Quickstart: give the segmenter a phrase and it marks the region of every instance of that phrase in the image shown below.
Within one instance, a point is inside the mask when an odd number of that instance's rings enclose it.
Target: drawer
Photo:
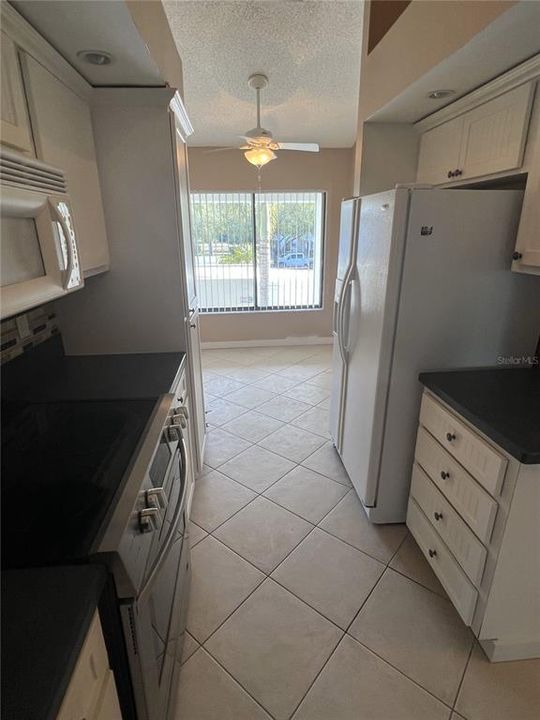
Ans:
[[[441,444],[454,457],[465,467],[484,488],[493,495],[500,494],[507,466],[507,459],[470,429],[466,425],[429,395],[423,394],[420,416],[420,422]]]
[[[409,500],[407,515],[407,525],[412,534],[436,575],[445,589],[450,599],[466,625],[471,624],[478,597],[478,593],[452,555],[440,537],[434,530],[412,497]]]
[[[439,534],[471,581],[479,588],[487,556],[486,549],[459,515],[432,482],[419,465],[415,463],[413,467],[411,490],[411,494],[435,530]]]
[[[99,700],[109,667],[109,662],[98,614],[96,611],[76,664],[56,720],[81,720],[81,718],[90,718]]]
[[[497,503],[425,429],[420,426],[418,430],[415,459],[482,542],[488,544],[490,539],[498,507]]]

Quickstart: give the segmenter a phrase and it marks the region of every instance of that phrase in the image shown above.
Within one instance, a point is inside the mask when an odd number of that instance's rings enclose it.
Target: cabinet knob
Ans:
[[[196,323],[190,323],[190,328],[195,329],[197,327]]]
[[[440,476],[443,480],[449,479],[450,475],[450,473],[446,471],[441,471]]]
[[[458,169],[457,168],[454,172],[454,176],[457,177],[463,175],[462,170]]]
[[[522,253],[515,251],[512,255],[512,259],[515,261],[520,260],[522,257]]]
[[[437,522],[443,518],[443,514],[436,511],[435,513],[434,511],[434,517]]]
[[[456,439],[456,437],[455,433],[448,432],[446,435],[446,438],[448,442],[451,442]]]
[[[453,171],[448,170],[447,176],[449,179],[453,177],[454,175]]]
[[[436,550],[430,548],[429,550],[428,548],[428,553],[431,558],[435,557],[437,554]]]

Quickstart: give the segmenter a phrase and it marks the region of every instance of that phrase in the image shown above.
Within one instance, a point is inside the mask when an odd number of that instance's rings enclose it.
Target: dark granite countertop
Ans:
[[[476,369],[420,373],[419,378],[420,382],[507,452],[521,462],[527,464],[540,464],[540,368],[484,368]]]
[[[64,356],[61,338],[58,334],[34,348],[29,352],[2,366],[2,398],[9,400],[56,401],[118,399],[127,399],[157,397],[170,391],[185,356],[185,352]]]
[[[4,571],[2,575],[2,715],[6,720],[55,720],[106,581],[106,572],[103,566],[86,565]]]

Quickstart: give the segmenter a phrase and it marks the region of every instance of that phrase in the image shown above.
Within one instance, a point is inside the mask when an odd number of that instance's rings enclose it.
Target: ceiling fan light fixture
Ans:
[[[253,148],[244,152],[245,159],[253,165],[260,169],[260,168],[276,158],[275,152],[268,148],[263,147],[259,148]]]

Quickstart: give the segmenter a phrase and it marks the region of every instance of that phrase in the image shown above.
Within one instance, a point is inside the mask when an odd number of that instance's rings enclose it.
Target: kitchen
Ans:
[[[246,191],[239,173],[257,175],[239,152],[217,156],[187,144],[194,132],[185,105],[179,50],[190,31],[183,3],[2,3],[3,114],[2,119],[2,246],[7,248],[2,287],[3,517],[4,645],[13,661],[4,664],[5,717],[116,718],[221,717],[224,706],[233,717],[350,717],[370,688],[374,697],[365,717],[392,717],[385,694],[401,697],[405,716],[480,719],[493,711],[496,684],[510,692],[499,716],[534,717],[538,650],[538,411],[537,345],[540,322],[538,247],[540,104],[534,90],[540,72],[532,3],[486,10],[485,25],[425,69],[378,104],[362,90],[377,87],[377,52],[397,52],[428,3],[412,2],[368,53],[370,23],[364,19],[356,167],[333,194],[325,179],[280,179],[278,168],[302,167],[296,153],[281,155],[260,173],[266,193],[325,191],[328,228],[320,311],[210,313],[197,291],[199,261],[190,218],[190,193]],[[441,643],[439,658],[414,642],[392,613],[402,612],[415,632],[425,612],[433,625],[425,644]],[[364,256],[363,229],[370,223],[392,257]],[[521,38],[493,58],[481,59],[510,30]],[[375,260],[390,279],[371,292],[368,269]],[[425,99],[430,90],[457,86],[459,97]],[[401,610],[383,603],[377,616],[377,593],[401,597]],[[330,146],[318,154],[328,168],[342,156]],[[354,320],[372,300],[381,313],[368,315],[371,325]],[[26,683],[34,650],[42,660],[34,682]],[[465,84],[458,69],[471,62],[478,72]],[[377,627],[391,626],[395,644],[377,637]],[[275,82],[261,89],[262,114]],[[317,156],[306,151],[306,167],[313,176]],[[382,360],[367,360],[362,347],[381,353]],[[493,371],[442,372],[489,365]],[[319,312],[329,331],[313,330]],[[183,54],[185,81],[190,79],[189,55]],[[401,327],[408,313],[423,320]],[[489,153],[480,141],[491,131]],[[503,370],[517,358],[522,368]],[[432,247],[442,237],[445,253]],[[205,172],[211,162],[214,187]],[[362,386],[373,369],[379,376]]]

